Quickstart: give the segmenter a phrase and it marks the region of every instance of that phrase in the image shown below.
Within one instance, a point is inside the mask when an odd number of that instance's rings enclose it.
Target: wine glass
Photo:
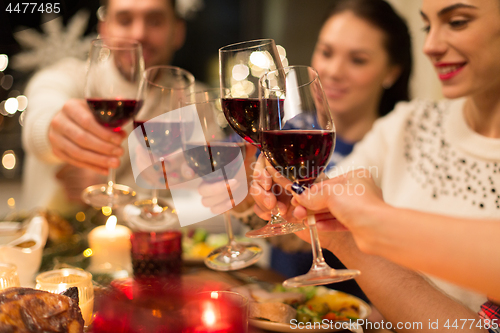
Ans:
[[[311,186],[324,170],[334,149],[335,143],[335,129],[331,116],[328,104],[320,82],[318,74],[313,68],[306,66],[290,66],[282,69],[284,77],[277,71],[268,72],[261,77],[259,84],[260,98],[273,102],[261,103],[261,149],[268,162],[284,176],[293,182],[292,188],[300,194],[305,187]],[[313,255],[313,265],[309,272],[303,275],[286,280],[282,285],[290,287],[327,284],[352,279],[361,273],[357,270],[336,270],[330,267],[324,260],[318,236],[314,214],[308,217]]]
[[[244,158],[246,151],[246,142],[234,132],[232,128],[223,122],[219,126],[222,109],[219,89],[197,92],[190,98],[191,108],[186,108],[183,114],[183,124],[188,124],[183,132],[184,156],[188,166],[202,179],[204,183],[222,187],[224,194],[219,197],[219,207],[226,205],[223,213],[228,240],[227,244],[212,251],[204,261],[209,268],[222,271],[236,270],[250,266],[259,260],[263,253],[262,248],[255,244],[236,241],[234,237],[229,210],[244,199],[249,192],[241,189],[234,190],[227,181],[234,178],[246,183],[247,177],[244,162]]]
[[[261,110],[260,105],[261,101],[258,97],[258,84],[260,76],[270,70],[275,70],[282,67],[280,58],[273,39],[260,39],[232,44],[219,49],[220,82],[222,97],[223,112],[230,126],[244,139],[260,148],[260,137],[259,120]],[[306,227],[302,224],[287,222],[285,218],[281,216],[277,205],[271,212],[271,218],[268,224],[260,229],[249,231],[245,236],[250,237],[267,237],[281,235],[300,231]]]
[[[115,132],[120,131],[121,127],[139,110],[141,102],[138,98],[139,85],[144,69],[144,62],[140,43],[131,40],[112,38],[92,40],[89,56],[89,66],[86,78],[84,95],[91,110],[97,122]],[[85,189],[82,194],[83,201],[95,207],[101,207],[108,206],[112,208],[124,205],[134,200],[136,193],[132,188],[115,183],[116,169],[110,168],[109,171],[107,184],[94,185]]]
[[[147,146],[150,156],[146,156],[147,160],[151,157],[153,163],[144,174],[155,175],[156,182],[144,182],[144,186],[152,189],[151,197],[143,200],[139,200],[132,204],[127,205],[124,210],[128,222],[140,229],[155,230],[164,229],[170,222],[177,221],[176,215],[169,208],[170,204],[165,200],[158,197],[158,188],[167,188],[166,180],[163,176],[163,169],[169,162],[169,155],[182,148],[181,139],[181,124],[177,113],[167,113],[185,105],[189,95],[194,92],[195,82],[194,76],[186,70],[173,66],[157,66],[146,69],[140,89],[140,95],[143,102],[139,112],[133,117],[134,133],[140,136],[139,140]],[[163,180],[158,183],[158,179]],[[141,177],[142,180],[147,178]]]

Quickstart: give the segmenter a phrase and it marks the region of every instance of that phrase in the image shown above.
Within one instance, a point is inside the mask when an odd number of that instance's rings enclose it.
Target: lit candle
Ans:
[[[226,322],[222,315],[229,315],[225,312],[229,311],[229,307],[220,300],[218,292],[210,292],[210,299],[206,300],[201,303],[201,321],[202,325],[195,328],[194,333],[226,333],[233,332],[235,328],[228,322]]]
[[[120,269],[125,269],[130,272],[132,267],[131,262],[130,250],[131,248],[130,238],[131,232],[129,228],[121,225],[116,225],[117,221],[117,217],[113,215],[108,218],[105,226],[98,226],[91,231],[88,236],[88,240],[92,253],[91,258],[91,263],[89,270],[96,272],[111,272]]]

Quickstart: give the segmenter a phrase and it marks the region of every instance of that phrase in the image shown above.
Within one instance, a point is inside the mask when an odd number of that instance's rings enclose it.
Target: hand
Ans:
[[[95,119],[85,101],[80,99],[72,99],[67,101],[59,112],[55,115],[50,124],[48,136],[52,146],[53,153],[64,162],[78,167],[90,169],[100,174],[107,175],[109,168],[117,168],[120,164],[119,157],[123,155],[123,149],[120,145],[126,136],[125,132],[114,132],[99,124]]]
[[[106,182],[103,176],[89,169],[80,168],[69,164],[65,164],[56,174],[56,178],[65,191],[68,201],[83,204],[81,197],[82,191],[89,186]]]
[[[228,189],[225,182],[211,183],[203,182],[198,189],[199,194],[202,196],[202,202],[203,206],[210,208],[213,214],[220,214],[228,210],[232,209],[236,212],[243,212],[252,206],[254,202],[251,196],[247,195],[245,199],[233,208],[232,202],[228,200]],[[244,164],[246,176],[246,184],[243,184],[235,179],[228,179],[228,186],[230,186],[230,190],[233,191],[243,186],[249,187],[252,182],[252,170],[255,164],[255,156],[257,149],[255,146],[249,144],[245,144],[245,150]]]
[[[253,173],[253,178],[250,189],[250,194],[255,202],[254,209],[255,213],[262,219],[269,220],[271,216],[271,211],[277,204],[280,211],[281,215],[291,222],[294,218],[288,208],[290,206],[291,194],[284,188],[291,189],[291,183],[270,165],[261,153],[255,165]],[[278,192],[278,197],[272,192]]]
[[[336,231],[341,230],[339,222],[351,231],[360,249],[367,251],[370,240],[374,237],[376,225],[376,219],[381,209],[387,207],[383,200],[381,191],[375,184],[369,172],[363,169],[359,169],[351,173],[334,178],[314,185],[299,195],[294,194],[294,198],[292,202],[296,207],[293,214],[298,218],[305,218],[308,214],[308,210],[325,212],[325,209],[329,210],[327,214],[316,215],[318,223],[318,228],[321,232]]]

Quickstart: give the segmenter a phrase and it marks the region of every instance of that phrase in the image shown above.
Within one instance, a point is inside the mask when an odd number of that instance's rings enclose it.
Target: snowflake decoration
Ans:
[[[204,6],[203,0],[176,0],[176,10],[179,16],[185,19],[192,19],[198,11],[200,11]]]
[[[86,59],[90,45],[90,41],[96,37],[95,35],[91,36],[83,37],[86,28],[88,24],[89,12],[85,10],[80,10],[69,21],[66,29],[64,29],[62,16],[47,22],[40,26],[45,34],[41,34],[34,29],[26,29],[14,34],[15,38],[22,47],[27,50],[22,52],[14,57],[12,63],[13,68],[20,71],[27,72],[48,66],[66,57],[73,57],[81,59]]]

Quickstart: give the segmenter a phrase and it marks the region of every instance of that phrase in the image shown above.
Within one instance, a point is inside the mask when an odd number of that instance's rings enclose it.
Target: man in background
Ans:
[[[68,214],[76,209],[73,204],[81,204],[80,193],[88,186],[103,182],[110,167],[117,168],[117,182],[135,186],[128,158],[127,149],[124,141],[128,127],[123,132],[112,132],[96,122],[83,96],[86,69],[85,62],[74,58],[66,58],[35,74],[28,84],[26,92],[30,105],[25,118],[23,133],[23,145],[26,152],[26,158],[23,178],[24,206],[29,209],[39,206],[57,210],[63,214]],[[157,65],[166,65],[170,63],[175,52],[183,45],[185,38],[185,22],[176,14],[174,0],[103,0],[99,12],[101,21],[98,26],[98,31],[101,37],[118,37],[137,40],[142,44],[146,68]]]

